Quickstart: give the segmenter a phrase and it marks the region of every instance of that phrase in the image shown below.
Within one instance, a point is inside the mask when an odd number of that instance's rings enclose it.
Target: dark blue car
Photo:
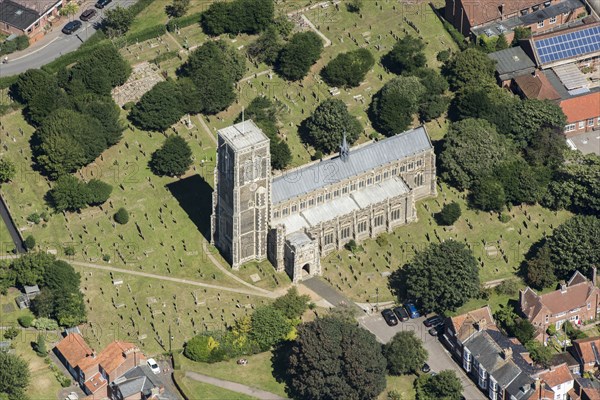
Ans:
[[[409,315],[412,319],[418,318],[421,316],[414,304],[410,303],[406,303],[405,306],[405,308]]]

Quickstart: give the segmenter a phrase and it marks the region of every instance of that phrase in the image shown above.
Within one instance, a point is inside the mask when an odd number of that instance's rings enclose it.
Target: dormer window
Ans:
[[[520,11],[521,15],[527,15],[528,13],[528,9],[524,9]]]
[[[539,10],[540,6],[538,5],[534,5],[533,7],[532,5],[532,10],[535,11]]]

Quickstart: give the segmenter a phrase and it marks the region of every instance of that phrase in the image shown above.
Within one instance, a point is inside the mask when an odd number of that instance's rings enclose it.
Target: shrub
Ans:
[[[438,53],[436,57],[438,61],[442,62],[446,62],[450,57],[450,52],[447,50],[443,50]]]
[[[103,261],[108,263],[109,261],[110,263],[110,257],[111,259],[110,255],[106,254],[105,253],[102,257],[102,259]]]
[[[37,225],[38,224],[41,222],[41,218],[39,214],[37,213],[32,213],[27,217],[27,221],[31,222]]]
[[[38,318],[33,321],[33,325],[36,329],[41,330],[54,330],[58,329],[58,325],[57,321],[48,318],[40,317],[42,318]]]
[[[20,332],[20,329],[15,326],[11,326],[7,329],[5,330],[4,335],[3,335],[5,339],[10,340],[12,340],[18,336]]]
[[[131,101],[126,103],[122,106],[123,110],[127,110],[126,111],[130,110],[135,106],[135,102]]]
[[[74,246],[68,246],[64,248],[64,254],[67,256],[74,256],[75,254],[75,250]]]
[[[39,357],[46,357],[47,355],[47,350],[45,340],[43,335],[42,334],[38,334],[36,342],[32,346],[34,350]]]
[[[438,224],[448,226],[452,225],[460,218],[461,214],[461,209],[459,204],[455,202],[448,203],[450,204],[445,204],[440,212],[436,215],[436,219]]]
[[[355,240],[353,239],[351,239],[345,246],[348,251],[354,252],[357,248],[357,244]]]
[[[15,39],[16,49],[17,51],[23,50],[29,47],[29,43],[30,44],[28,36],[24,35],[20,35]]]
[[[313,160],[321,160],[323,158],[323,154],[322,151],[318,150],[317,150],[312,157]]]
[[[126,209],[122,207],[118,209],[118,210],[114,215],[114,220],[118,223],[122,225],[126,224],[129,220],[129,215]]]
[[[501,213],[499,217],[500,222],[505,223],[509,222],[511,219],[510,215],[509,215],[505,213]]]
[[[388,245],[388,240],[386,235],[385,234],[381,234],[376,238],[376,242],[380,247],[384,247]]]
[[[32,326],[34,319],[34,317],[30,315],[25,315],[18,318],[18,323],[24,328],[28,328]]]
[[[519,289],[517,281],[514,279],[509,279],[502,281],[495,289],[496,293],[500,295],[507,295],[512,296],[516,295]]]
[[[36,241],[35,239],[32,235],[28,235],[24,241],[24,246],[27,251],[34,249],[36,245]]]
[[[550,336],[554,336],[556,334],[557,330],[556,331],[556,327],[553,323],[553,325],[550,325],[547,329],[547,334]]]
[[[197,335],[191,339],[185,344],[184,351],[184,355],[188,358],[194,361],[201,362],[208,362],[214,358],[210,356],[212,352],[219,347],[219,343],[212,336],[202,335]]]

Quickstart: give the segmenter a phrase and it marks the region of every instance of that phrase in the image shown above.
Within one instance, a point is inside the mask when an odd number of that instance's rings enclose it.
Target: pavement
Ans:
[[[392,327],[388,326],[381,315],[379,313],[371,315],[364,316],[357,319],[360,325],[374,334],[379,342],[386,343],[391,340],[394,335],[401,331],[413,331],[417,337],[423,341],[424,345],[428,352],[429,356],[427,363],[430,365],[432,372],[439,372],[443,370],[455,370],[463,385],[463,395],[466,400],[485,400],[486,398],[479,390],[472,381],[452,358],[449,353],[440,342],[437,337],[429,335],[428,328],[424,326],[423,322],[425,317],[410,320],[405,322],[401,322],[397,325]]]
[[[263,400],[288,400],[278,395],[241,384],[212,377],[194,372],[186,372],[185,376],[190,379],[216,386],[235,392]]]
[[[15,246],[16,252],[19,253],[25,253],[26,251],[24,247],[22,239],[20,234],[11,217],[10,216],[9,211],[4,200],[0,194],[0,216],[4,222],[5,225]]]
[[[8,63],[4,64],[0,64],[0,77],[15,75],[30,69],[40,68],[44,65],[49,63],[62,55],[76,50],[83,43],[91,37],[96,31],[100,27],[100,23],[106,10],[113,8],[119,5],[126,8],[134,4],[136,1],[128,0],[115,0],[102,10],[97,9],[98,13],[92,20],[83,23],[82,27],[77,31],[69,36],[60,32],[69,20],[78,19],[80,14],[88,8],[94,8],[95,1],[86,1],[80,7],[77,13],[69,18],[65,17],[61,17],[56,26],[52,30],[41,39],[25,50],[7,55],[8,59]]]
[[[319,277],[312,277],[302,281],[302,285],[303,285],[323,299],[332,307],[343,305],[355,306],[357,309],[362,311],[362,309],[352,301],[345,296],[339,291],[334,288],[329,284],[325,282]]]

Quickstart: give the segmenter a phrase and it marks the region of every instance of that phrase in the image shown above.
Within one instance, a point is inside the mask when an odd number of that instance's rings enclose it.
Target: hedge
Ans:
[[[0,89],[6,89],[8,88],[16,82],[19,76],[20,75],[12,75],[14,76],[9,76],[0,78]]]
[[[178,57],[179,53],[178,51],[168,51],[170,52],[166,52],[162,53],[150,61],[152,63],[156,64],[157,66],[162,62]]]
[[[130,7],[130,9],[134,16],[136,16],[149,6],[151,4],[156,0],[138,0],[134,5]]]
[[[200,23],[202,13],[201,12],[178,18],[171,18],[167,24],[167,29],[170,33],[175,31],[175,27],[182,28],[190,26],[196,23]]]
[[[124,45],[132,44],[137,41],[138,42],[142,42],[147,40],[156,38],[165,34],[166,34],[166,27],[163,25],[156,25],[126,36]]]

